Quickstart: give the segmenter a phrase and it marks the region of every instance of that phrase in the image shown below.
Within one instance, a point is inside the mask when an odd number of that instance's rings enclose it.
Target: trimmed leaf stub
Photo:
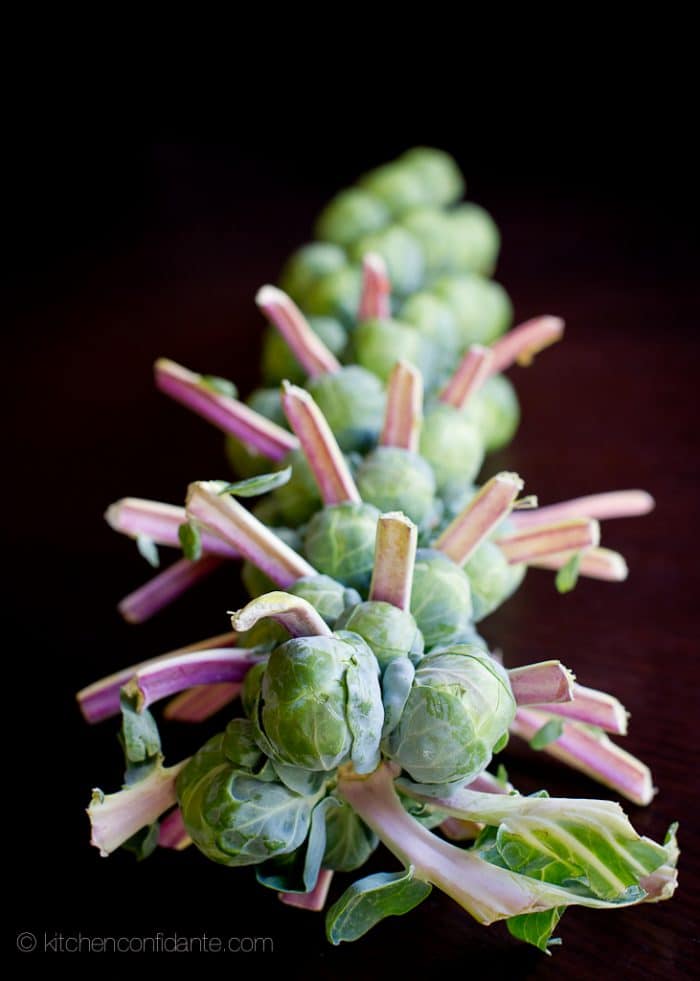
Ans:
[[[370,929],[386,917],[403,915],[419,905],[430,893],[432,888],[430,884],[414,878],[414,870],[412,866],[408,869],[397,873],[379,873],[368,876],[354,883],[329,910],[326,921],[327,938],[335,945],[355,940],[367,933]]]
[[[321,636],[331,636],[331,630],[312,605],[302,598],[280,591],[275,591],[254,599],[243,608],[232,615],[231,622],[235,631],[244,632],[253,628],[261,619],[270,618],[281,624],[294,637]]]

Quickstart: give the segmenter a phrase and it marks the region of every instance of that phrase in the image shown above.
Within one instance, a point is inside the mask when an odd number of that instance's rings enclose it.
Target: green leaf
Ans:
[[[576,552],[571,557],[557,573],[555,581],[557,591],[562,594],[572,591],[575,587],[578,580],[581,557],[581,552]]]
[[[206,388],[217,393],[232,398],[237,398],[238,392],[236,385],[230,380],[214,375],[205,374],[200,376],[200,384]]]
[[[503,764],[499,764],[496,773],[496,779],[500,782],[503,787],[507,787],[509,783],[509,779],[507,769]]]
[[[160,567],[160,559],[157,546],[153,539],[143,534],[139,534],[136,539],[137,548],[141,556],[148,562],[151,567],[156,568]]]
[[[338,807],[329,808],[326,814],[326,847],[323,859],[323,867],[336,871],[353,871],[363,865],[378,845],[378,838],[347,803],[336,799]]]
[[[159,823],[156,822],[141,829],[125,842],[121,847],[130,852],[135,856],[138,862],[150,856],[157,846],[159,833]]]
[[[530,944],[547,953],[549,947],[561,944],[561,939],[550,937],[556,927],[564,911],[563,906],[537,913],[524,914],[513,917],[506,920],[507,927],[512,936],[518,939]]]
[[[546,722],[533,736],[529,743],[530,747],[535,750],[540,750],[554,742],[563,734],[563,721],[557,717]]]
[[[161,755],[161,742],[156,722],[151,713],[147,710],[139,712],[137,708],[137,699],[121,691],[120,702],[122,717],[121,741],[127,763],[127,783],[132,782],[128,778],[130,768],[132,764],[138,765],[153,761]]]
[[[382,698],[384,710],[384,722],[382,730],[382,738],[388,737],[399,723],[411,690],[415,674],[415,667],[408,657],[400,657],[390,661],[386,668],[382,680]]]
[[[191,522],[185,522],[178,527],[178,535],[182,548],[184,556],[191,561],[197,561],[201,558],[202,552],[201,536],[199,530],[195,524]]]
[[[260,865],[255,872],[258,883],[277,891],[297,893],[307,893],[312,891],[316,886],[326,845],[326,812],[331,808],[340,807],[340,802],[331,796],[317,804],[313,811],[305,847],[300,847],[292,854],[279,856]]]
[[[288,483],[292,474],[292,467],[288,466],[282,470],[257,476],[247,479],[223,485],[219,492],[219,496],[228,494],[238,497],[253,497],[268,493]]]
[[[414,908],[431,893],[431,885],[413,878],[414,870],[412,866],[407,870],[396,873],[379,873],[368,876],[352,884],[328,912],[326,919],[326,931],[329,941],[335,945],[355,940],[367,933],[372,927],[388,916],[405,914]]]

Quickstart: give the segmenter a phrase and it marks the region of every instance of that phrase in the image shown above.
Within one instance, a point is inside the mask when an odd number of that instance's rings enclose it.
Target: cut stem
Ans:
[[[167,547],[182,548],[177,529],[188,520],[185,508],[156,501],[129,497],[120,500],[110,505],[105,514],[105,519],[113,530],[135,539],[141,535],[151,539],[158,545]],[[239,552],[216,537],[205,533],[202,537],[202,546],[203,552],[229,558],[240,558]]]
[[[368,253],[363,256],[362,265],[363,278],[361,296],[358,313],[359,322],[374,318],[383,319],[389,318],[391,313],[390,300],[391,286],[385,262],[382,256],[375,253]]]
[[[626,735],[629,714],[619,700],[604,692],[585,687],[576,683],[573,687],[573,700],[557,704],[549,704],[537,706],[543,711],[600,728],[609,733],[620,735]]]
[[[261,619],[270,618],[282,625],[293,637],[332,636],[332,631],[311,604],[303,598],[282,592],[272,592],[256,598],[231,616],[231,622],[235,630],[242,632],[252,629]]]
[[[531,510],[514,512],[513,517],[513,524],[518,528],[550,523],[569,518],[583,517],[601,520],[644,515],[652,511],[655,505],[653,497],[644,490],[624,490],[591,495],[565,501]]]
[[[579,568],[579,575],[604,581],[619,582],[626,580],[628,576],[628,568],[624,557],[616,551],[598,547],[589,549],[581,554]],[[533,567],[542,569],[557,571],[567,564],[575,553],[571,551],[538,557],[527,564]]]
[[[320,869],[316,885],[309,893],[288,893],[282,892],[278,894],[280,901],[286,905],[315,912],[321,912],[325,905],[333,874],[332,870]]]
[[[510,564],[525,563],[564,551],[577,551],[598,546],[600,539],[600,530],[598,521],[580,518],[518,531],[496,542],[505,554]]]
[[[563,335],[565,324],[561,318],[554,316],[541,316],[527,321],[515,327],[492,345],[493,358],[488,372],[489,376],[502,372],[517,362],[521,366],[529,365],[537,353],[560,340]]]
[[[337,372],[341,366],[335,357],[312,329],[299,309],[289,296],[274,286],[266,285],[259,290],[256,296],[257,305],[273,323],[284,339],[294,355],[309,377],[314,378],[324,374]]]
[[[185,559],[178,560],[166,569],[160,572],[143,585],[123,598],[116,608],[128,623],[143,623],[174,601],[189,589],[220,567],[224,560],[220,556],[206,555],[196,562]]]
[[[508,671],[509,680],[516,702],[519,706],[546,703],[567,703],[572,701],[574,689],[574,675],[556,659],[513,669]]]
[[[369,595],[370,600],[387,602],[402,610],[409,611],[410,605],[417,541],[417,527],[401,512],[390,512],[380,516],[378,521],[373,572]]]
[[[466,507],[450,524],[439,537],[433,546],[461,566],[468,560],[484,540],[510,512],[519,492],[523,486],[523,480],[515,473],[501,472],[486,482]]]
[[[459,365],[439,396],[439,400],[458,409],[465,408],[471,396],[477,392],[489,375],[495,373],[491,370],[494,357],[492,349],[479,345],[472,345],[468,351],[461,360]]]
[[[323,414],[310,394],[297,386],[283,382],[282,403],[286,416],[300,443],[305,457],[317,483],[323,502],[328,506],[346,501],[359,502],[360,496],[344,456]]]
[[[423,382],[422,375],[415,366],[405,361],[398,361],[392,370],[388,383],[387,402],[384,425],[380,439],[381,446],[402,448],[417,453],[422,421],[423,391]]]
[[[169,720],[190,723],[199,723],[211,717],[239,697],[242,689],[242,683],[221,683],[217,684],[196,686],[177,695],[168,703],[163,712],[163,717]]]
[[[252,449],[274,461],[280,461],[298,445],[296,439],[284,429],[237,400],[207,387],[201,376],[167,359],[160,358],[155,364],[155,375],[157,387],[163,392],[204,418],[224,432],[237,438]]]
[[[158,842],[159,847],[180,851],[192,844],[192,840],[189,836],[186,830],[179,807],[177,807],[161,820],[159,829]]]

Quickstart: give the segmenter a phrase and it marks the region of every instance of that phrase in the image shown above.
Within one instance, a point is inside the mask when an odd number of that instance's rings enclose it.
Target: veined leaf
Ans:
[[[237,497],[251,497],[263,495],[287,484],[292,476],[292,467],[288,466],[282,470],[264,474],[232,483],[223,484],[218,492],[220,496],[227,494]]]
[[[506,920],[507,927],[512,936],[534,946],[548,954],[551,946],[562,944],[561,940],[556,938],[552,939],[551,935],[558,923],[565,909],[560,907],[537,913],[523,914]]]
[[[388,916],[405,914],[422,902],[431,892],[431,884],[413,878],[413,867],[398,873],[378,873],[359,880],[349,887],[328,912],[326,920],[326,931],[328,939],[335,945],[345,941],[353,941],[362,936],[380,921]]]
[[[554,742],[563,734],[563,721],[559,718],[553,718],[547,722],[534,734],[529,743],[530,747],[535,750],[540,750]]]

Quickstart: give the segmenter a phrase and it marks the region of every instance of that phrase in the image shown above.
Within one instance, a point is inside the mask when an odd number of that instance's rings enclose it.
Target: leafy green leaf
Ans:
[[[159,833],[159,822],[154,823],[141,829],[125,842],[121,847],[135,855],[137,862],[150,856],[157,846]]]
[[[199,530],[195,524],[191,522],[185,522],[178,527],[178,535],[184,556],[191,561],[197,561],[201,558],[202,552],[201,536]]]
[[[384,710],[384,722],[381,737],[386,738],[398,725],[411,690],[415,674],[415,668],[409,657],[400,657],[390,661],[386,668],[382,680],[382,698]]]
[[[292,467],[288,466],[282,470],[253,477],[243,480],[223,485],[219,491],[219,495],[229,494],[238,497],[253,497],[268,493],[288,483],[292,474]]]
[[[563,734],[563,721],[558,718],[553,718],[547,722],[534,734],[529,743],[530,747],[535,750],[540,750],[554,742]]]
[[[214,375],[205,374],[200,376],[200,384],[206,388],[217,393],[233,398],[237,398],[238,392],[236,385],[230,380]]]
[[[352,884],[328,912],[326,919],[326,931],[328,939],[335,945],[345,941],[353,941],[362,936],[383,919],[392,915],[402,915],[413,909],[428,896],[432,888],[430,884],[414,879],[412,866],[407,870],[396,873],[379,873],[368,876]]]
[[[512,936],[527,943],[531,944],[544,952],[549,953],[548,947],[561,944],[561,939],[550,937],[556,927],[564,911],[563,906],[536,913],[524,914],[513,917],[506,920],[507,927]]]
[[[323,858],[323,867],[337,871],[352,871],[362,866],[376,848],[378,843],[377,837],[346,802],[336,799],[339,806],[326,810],[326,849]]]
[[[143,534],[139,534],[136,539],[137,548],[141,556],[148,562],[151,567],[156,568],[160,567],[160,559],[157,546],[153,539]]]
[[[162,759],[161,743],[157,725],[151,713],[147,710],[139,712],[137,708],[137,698],[128,695],[122,690],[120,697],[120,703],[122,715],[122,725],[120,740],[126,761],[125,784],[130,786],[147,776]]]
[[[572,591],[575,587],[578,580],[581,558],[581,552],[576,552],[571,557],[558,571],[555,579],[555,583],[557,591],[562,594]]]

